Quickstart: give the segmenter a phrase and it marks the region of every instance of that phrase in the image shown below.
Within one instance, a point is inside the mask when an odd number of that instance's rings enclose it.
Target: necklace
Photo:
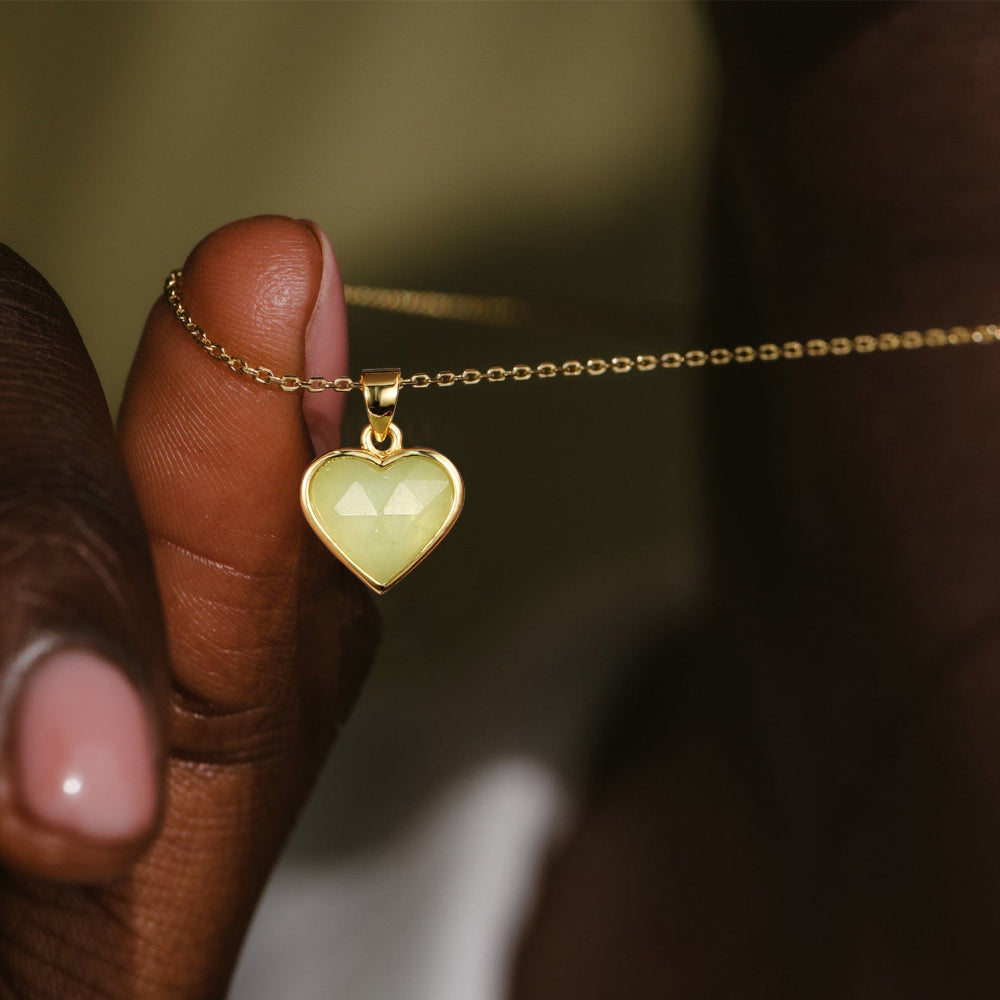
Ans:
[[[429,555],[455,523],[464,503],[464,487],[458,470],[444,455],[426,448],[403,447],[402,433],[393,420],[401,387],[423,388],[552,378],[652,372],[656,370],[755,363],[990,343],[1000,340],[998,325],[921,330],[775,343],[603,358],[488,367],[403,376],[399,369],[364,369],[359,378],[283,375],[233,355],[207,335],[186,310],[181,299],[182,270],[174,270],[163,286],[166,298],[183,327],[210,356],[226,364],[235,373],[288,392],[361,391],[369,418],[358,449],[340,448],[319,457],[305,470],[300,489],[301,506],[308,523],[326,546],[372,590],[383,594]],[[345,286],[345,300],[350,306],[503,326],[522,326],[530,315],[527,303],[512,298]]]

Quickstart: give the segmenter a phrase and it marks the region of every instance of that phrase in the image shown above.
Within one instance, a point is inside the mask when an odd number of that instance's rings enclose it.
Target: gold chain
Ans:
[[[459,373],[445,370],[435,374],[417,373],[402,379],[400,384],[417,388],[486,382],[523,381],[536,377],[543,379],[559,376],[599,375],[672,369],[833,356],[988,343],[1000,340],[1000,327],[990,323],[972,328],[961,326],[850,337],[820,338],[761,344],[666,353],[566,361],[560,363],[517,364],[509,368],[496,366],[485,369],[468,368]],[[528,314],[528,305],[518,299],[374,288],[363,286],[345,286],[345,300],[352,306],[506,326],[523,324]],[[184,308],[180,295],[182,270],[171,271],[163,289],[177,319],[209,355],[225,363],[232,371],[265,385],[275,385],[288,392],[303,390],[308,392],[361,390],[361,382],[346,376],[330,379],[319,376],[278,375],[267,367],[257,366],[231,353],[209,337]]]
[[[530,315],[530,308],[527,302],[515,298],[381,288],[345,285],[344,292],[346,305],[362,308],[505,327],[516,327],[525,325]]]

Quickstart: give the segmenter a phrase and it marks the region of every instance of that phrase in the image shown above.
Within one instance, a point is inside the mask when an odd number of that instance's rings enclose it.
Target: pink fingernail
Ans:
[[[308,220],[301,220],[311,230],[322,250],[323,272],[316,303],[306,331],[304,344],[306,373],[309,377],[316,376],[332,379],[348,374],[348,343],[346,310],[343,288],[338,266],[329,239],[320,226]],[[346,397],[343,393],[328,390],[321,392],[303,394],[303,413],[315,451],[319,455],[339,447],[341,425]]]
[[[156,815],[157,787],[154,751],[146,711],[138,693],[120,669],[94,654],[80,649],[54,652],[27,675],[16,719],[16,771],[21,799],[26,810],[41,823],[89,838],[103,840],[133,839],[148,831]]]

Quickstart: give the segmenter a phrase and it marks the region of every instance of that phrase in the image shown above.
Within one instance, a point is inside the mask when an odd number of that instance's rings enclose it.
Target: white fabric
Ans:
[[[278,997],[315,1000],[343,997],[352,1000],[502,1000],[511,950],[533,899],[540,869],[555,833],[564,826],[570,796],[554,773],[527,759],[505,759],[471,772],[434,804],[396,842],[373,854],[346,859],[335,866],[284,865],[275,877],[251,931],[231,994],[233,1000],[273,1000]]]

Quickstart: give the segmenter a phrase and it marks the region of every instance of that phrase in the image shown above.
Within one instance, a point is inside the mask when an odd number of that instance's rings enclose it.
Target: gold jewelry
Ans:
[[[202,349],[236,373],[289,392],[363,391],[369,420],[358,449],[338,449],[314,460],[303,476],[300,501],[307,520],[327,547],[376,592],[384,593],[428,555],[452,526],[463,506],[464,489],[459,472],[446,457],[426,448],[402,448],[402,433],[392,421],[401,387],[451,386],[569,376],[614,374],[799,359],[990,343],[1000,340],[1000,328],[994,324],[841,337],[674,352],[542,363],[415,374],[402,378],[399,369],[364,370],[359,378],[283,375],[234,355],[209,337],[184,308],[180,294],[182,270],[172,271],[163,289],[177,319]],[[531,315],[528,303],[512,298],[345,286],[345,302],[359,307],[502,326],[523,326]]]
[[[403,448],[401,431],[392,421],[401,380],[399,369],[364,370],[360,378],[370,424],[362,432],[360,449],[337,449],[318,458],[308,467],[301,482],[300,499],[303,512],[314,531],[335,555],[377,593],[384,593],[416,566],[435,548],[456,520],[463,506],[464,487],[457,469],[446,457],[428,449]],[[389,445],[383,449],[376,447],[389,437]]]

